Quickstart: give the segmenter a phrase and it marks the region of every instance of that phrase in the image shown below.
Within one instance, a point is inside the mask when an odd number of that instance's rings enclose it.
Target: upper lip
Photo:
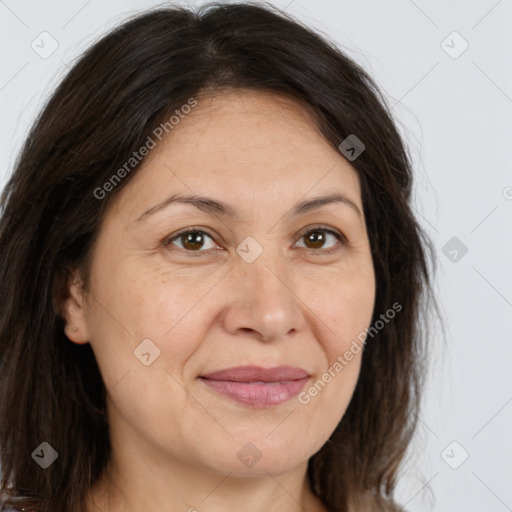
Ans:
[[[237,366],[206,374],[199,376],[202,378],[219,381],[248,382],[277,382],[303,379],[309,377],[308,372],[301,368],[289,366],[280,366],[266,369],[258,366]]]

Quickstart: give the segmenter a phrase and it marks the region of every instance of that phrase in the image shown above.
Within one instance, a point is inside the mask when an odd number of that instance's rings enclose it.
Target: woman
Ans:
[[[35,123],[4,192],[0,234],[1,453],[3,505],[18,509],[59,512],[142,510],[348,511],[399,510],[393,496],[399,466],[414,430],[421,388],[424,332],[419,327],[422,295],[429,291],[428,242],[410,210],[411,168],[408,154],[384,102],[371,78],[332,44],[273,7],[246,4],[206,5],[195,12],[179,7],[159,8],[135,17],[101,39],[70,70]]]

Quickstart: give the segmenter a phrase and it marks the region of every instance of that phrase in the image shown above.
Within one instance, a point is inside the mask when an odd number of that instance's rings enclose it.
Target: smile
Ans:
[[[240,366],[200,376],[201,380],[210,388],[230,399],[247,406],[258,408],[262,408],[279,405],[286,402],[300,393],[309,378],[308,374],[304,369],[284,366],[268,369],[252,366]]]

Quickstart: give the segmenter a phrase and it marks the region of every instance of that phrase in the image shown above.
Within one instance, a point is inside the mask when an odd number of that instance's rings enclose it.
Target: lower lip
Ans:
[[[279,405],[291,399],[300,393],[308,379],[304,378],[299,380],[285,381],[274,383],[251,382],[251,383],[227,381],[220,381],[202,378],[206,385],[218,392],[237,402],[247,406],[258,408],[262,408]]]

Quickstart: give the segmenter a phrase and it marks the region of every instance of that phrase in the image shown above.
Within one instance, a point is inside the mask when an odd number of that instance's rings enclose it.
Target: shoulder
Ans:
[[[39,512],[35,509],[30,508],[5,508],[4,507],[3,512]]]
[[[1,509],[4,512],[39,512],[35,509],[29,508],[14,508],[9,507]]]
[[[3,506],[5,507],[1,508],[0,509],[3,512],[38,512],[35,508],[29,507],[19,507]]]
[[[0,499],[0,512],[38,512],[39,505],[37,499],[25,496],[9,496],[6,498]]]

